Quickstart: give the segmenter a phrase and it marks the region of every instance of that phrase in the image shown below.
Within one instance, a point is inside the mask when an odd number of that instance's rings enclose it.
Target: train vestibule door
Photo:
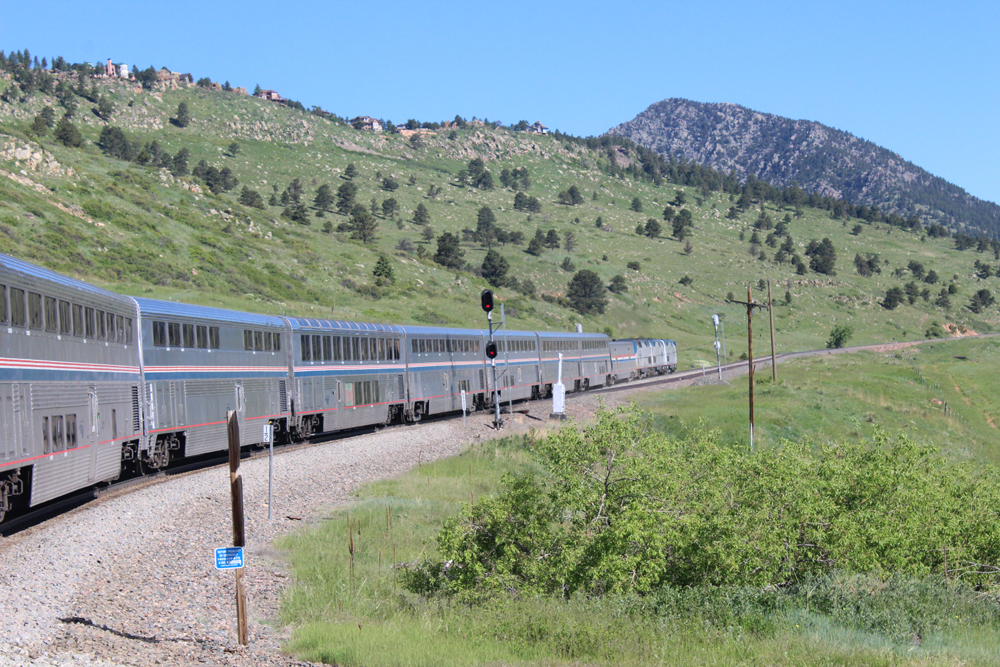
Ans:
[[[80,444],[86,447],[89,452],[88,482],[93,482],[96,477],[96,472],[98,448],[98,443],[100,440],[99,417],[99,402],[96,386],[90,386],[88,389],[88,424],[79,435],[83,441]]]
[[[244,433],[245,409],[245,396],[242,382],[237,381],[235,388],[235,410],[237,417],[237,423],[239,427],[241,446],[246,437]]]

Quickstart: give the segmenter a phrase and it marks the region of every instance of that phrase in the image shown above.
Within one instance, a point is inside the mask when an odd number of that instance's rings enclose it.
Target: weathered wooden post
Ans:
[[[232,506],[233,536],[233,546],[238,547],[245,547],[244,515],[242,480],[239,471],[240,449],[240,436],[238,419],[236,411],[227,411],[227,426]],[[239,643],[245,647],[248,643],[248,629],[246,609],[246,599],[243,578],[243,567],[235,570],[236,582],[236,599]]]

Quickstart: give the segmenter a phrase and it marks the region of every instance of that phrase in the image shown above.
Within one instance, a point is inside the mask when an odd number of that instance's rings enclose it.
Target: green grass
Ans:
[[[301,659],[345,665],[751,665],[999,665],[995,648],[998,617],[995,599],[963,588],[961,582],[834,572],[781,590],[738,587],[664,589],[650,596],[494,599],[484,606],[462,604],[440,595],[421,596],[406,588],[407,574],[416,563],[435,559],[435,537],[443,522],[463,506],[497,490],[502,475],[535,467],[518,437],[474,445],[459,457],[420,466],[404,476],[363,486],[351,508],[332,513],[316,527],[280,542],[291,562],[295,580],[282,605],[282,621],[295,629],[287,649]],[[819,442],[865,439],[871,435],[867,414],[891,432],[903,432],[913,439],[935,442],[947,453],[994,466],[998,455],[988,418],[996,392],[995,369],[1000,341],[964,340],[929,344],[885,356],[866,353],[797,360],[779,367],[781,381],[757,387],[757,421],[761,447],[773,446],[782,438]],[[737,441],[745,420],[746,389],[742,385],[698,387],[652,395],[642,403],[654,412],[657,424],[674,435],[685,436],[693,429],[720,428]],[[352,524],[355,553],[352,576],[349,548]],[[949,400],[950,414],[934,401]]]
[[[824,444],[847,438],[869,437],[876,425],[923,443],[931,443],[955,458],[971,458],[995,465],[1000,464],[1000,445],[997,440],[997,427],[1000,423],[1000,380],[993,371],[1000,362],[1000,339],[986,338],[934,342],[884,353],[866,352],[805,358],[777,366],[778,382],[772,383],[769,367],[755,373],[755,446],[774,446],[784,439]],[[749,446],[747,377],[734,378],[730,385],[709,385],[642,396],[638,402],[656,415],[657,427],[680,438],[707,425],[722,430],[725,439]]]
[[[162,178],[158,171],[105,158],[93,144],[103,125],[82,99],[75,120],[89,142],[81,149],[67,149],[47,137],[37,140],[26,135],[31,116],[52,100],[40,94],[0,110],[0,139],[46,152],[64,168],[60,173],[28,172],[42,190],[0,177],[0,250],[124,292],[269,313],[464,326],[482,325],[477,296],[486,283],[468,272],[446,270],[428,259],[394,251],[403,238],[434,253],[437,245],[424,243],[409,215],[420,202],[428,208],[435,233],[474,228],[479,207],[491,206],[500,226],[532,236],[537,228],[576,233],[578,248],[530,256],[520,246],[500,248],[516,277],[533,281],[540,295],[532,299],[501,289],[512,328],[568,330],[580,321],[588,332],[610,330],[617,336],[669,336],[680,343],[682,369],[713,356],[710,315],[724,316],[731,358],[746,350],[744,310],[724,303],[728,292],[742,299],[749,284],[760,299],[759,279],[770,279],[779,305],[774,310],[780,351],[821,348],[835,323],[853,326],[855,343],[921,338],[933,322],[951,323],[981,332],[995,330],[1000,321],[996,308],[977,316],[963,307],[978,288],[1000,289],[1000,278],[975,279],[972,262],[995,259],[975,251],[957,252],[950,242],[865,224],[859,237],[849,233],[856,221],[832,221],[826,211],[808,209],[789,226],[800,254],[809,240],[830,237],[837,249],[837,276],[796,275],[792,267],[752,258],[738,235],[757,218],[758,208],[746,211],[737,222],[725,218],[731,197],[667,183],[661,186],[605,174],[606,155],[551,137],[472,127],[458,131],[454,140],[443,130],[415,150],[401,136],[368,133],[254,98],[193,88],[137,93],[120,82],[98,81],[100,92],[113,98],[117,107],[113,122],[135,140],[159,142],[170,153],[188,147],[192,166],[200,160],[233,170],[241,186],[221,196],[190,192],[191,179]],[[358,202],[396,198],[403,212],[400,223],[380,217],[379,240],[370,247],[321,229],[324,221],[343,222],[345,217],[332,213],[305,226],[280,218],[281,208],[248,209],[235,202],[242,185],[258,190],[265,199],[299,177],[309,206],[320,184],[336,189],[349,162],[357,168]],[[583,316],[539,297],[563,295],[571,275],[559,267],[568,255],[577,268],[595,270],[606,283],[617,273],[627,277],[629,292],[611,296],[605,315]],[[887,289],[912,279],[891,274],[915,258],[960,288],[948,312],[920,299],[889,312],[878,304]],[[496,181],[501,168],[528,167],[533,184],[529,193],[543,201],[543,213],[530,216],[513,210],[514,192],[500,188],[487,192],[458,186],[454,176],[474,156],[484,157]],[[652,240],[635,235],[636,224],[658,218],[677,189],[685,189],[695,223],[691,255],[683,254],[683,244],[668,238]],[[378,299],[346,283],[368,284],[379,252],[391,256],[397,282]],[[882,274],[866,279],[855,274],[852,259],[856,253],[878,252],[885,261]],[[571,185],[581,188],[585,201],[576,207],[557,204],[557,194]],[[182,100],[188,104],[194,121],[184,130],[168,123]],[[467,263],[478,268],[486,249],[464,242]],[[379,176],[393,175],[401,185],[393,194],[381,190]],[[776,223],[791,211],[768,204],[767,212]],[[16,174],[27,165],[10,161],[0,168]],[[643,201],[644,213],[629,210],[633,196]],[[611,231],[598,230],[593,223],[599,215]],[[234,157],[226,149],[233,140],[242,147]],[[435,200],[426,196],[431,185],[442,190]],[[625,268],[633,260],[642,264],[639,273]],[[685,275],[695,281],[688,288],[677,283]],[[786,290],[793,296],[791,306],[783,305]]]

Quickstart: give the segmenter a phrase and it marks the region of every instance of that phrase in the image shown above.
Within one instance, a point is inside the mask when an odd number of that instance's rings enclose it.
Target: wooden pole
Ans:
[[[772,364],[772,380],[776,382],[776,366],[775,343],[774,331],[773,312],[773,305],[771,287],[771,283],[768,279],[768,305],[770,324],[770,335]]]
[[[233,536],[233,544],[237,547],[245,547],[244,514],[242,484],[242,479],[239,470],[240,448],[240,436],[238,419],[236,411],[227,411],[227,426],[232,505]],[[243,580],[243,568],[237,568],[235,572],[236,580],[236,599],[239,643],[245,647],[248,643],[248,631],[246,607],[246,598]]]

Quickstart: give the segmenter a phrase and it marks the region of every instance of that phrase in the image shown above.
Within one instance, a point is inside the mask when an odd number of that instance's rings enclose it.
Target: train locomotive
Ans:
[[[263,425],[271,425],[281,439],[290,441],[363,426],[420,421],[425,416],[460,411],[463,391],[471,409],[489,409],[497,401],[515,401],[550,396],[562,354],[564,386],[571,392],[677,370],[677,344],[667,339],[612,340],[602,334],[524,331],[494,332],[498,347],[496,387],[485,349],[490,333],[484,330],[384,324],[264,315],[120,295],[0,253],[0,522],[13,507],[32,507],[80,489],[117,479],[124,471],[143,472],[165,468],[171,461],[227,449],[226,413],[236,411],[243,447],[263,442]]]

